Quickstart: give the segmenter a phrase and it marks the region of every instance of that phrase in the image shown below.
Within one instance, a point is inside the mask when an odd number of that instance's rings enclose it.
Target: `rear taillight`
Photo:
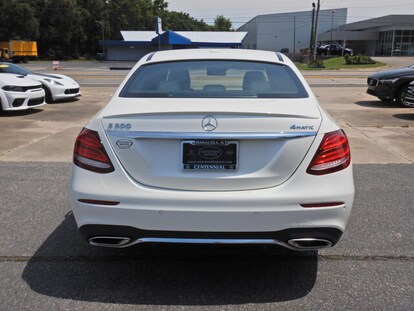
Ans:
[[[76,140],[74,151],[74,156],[73,160],[76,165],[87,170],[100,173],[109,173],[114,171],[114,168],[105,149],[101,142],[98,132],[94,131],[84,128],[80,133]]]
[[[351,160],[351,156],[350,151],[348,140],[345,134],[341,129],[336,131],[325,134],[321,143],[318,149],[307,170],[307,174],[318,175],[322,175],[331,173],[339,171],[346,168],[350,165]]]

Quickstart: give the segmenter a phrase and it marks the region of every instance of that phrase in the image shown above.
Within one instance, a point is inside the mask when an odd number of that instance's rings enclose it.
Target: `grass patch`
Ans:
[[[350,69],[355,69],[374,68],[386,66],[386,64],[381,62],[376,61],[374,64],[349,64],[351,65],[346,64],[345,59],[344,57],[338,57],[334,58],[331,58],[324,61],[323,62],[323,66],[326,68],[312,68],[307,64],[296,64],[296,65],[299,69],[300,70],[329,70]]]

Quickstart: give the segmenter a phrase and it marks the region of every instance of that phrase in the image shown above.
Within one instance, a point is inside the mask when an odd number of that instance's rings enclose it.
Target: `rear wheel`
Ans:
[[[414,86],[412,85],[408,85],[408,84],[403,86],[397,91],[396,95],[396,99],[397,103],[403,107],[408,108],[414,108]]]

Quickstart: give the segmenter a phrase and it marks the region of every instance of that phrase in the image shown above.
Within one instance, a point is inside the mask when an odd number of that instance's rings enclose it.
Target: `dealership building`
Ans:
[[[414,15],[390,15],[382,17],[375,18],[358,22],[342,25],[335,29],[332,33],[328,32],[318,34],[318,41],[330,41],[331,36],[333,41],[341,42],[345,41],[349,47],[353,48],[355,53],[360,53],[373,56],[386,56],[397,55],[410,56],[414,55]]]
[[[353,49],[354,53],[358,53],[373,56],[414,55],[414,15],[392,15],[346,24],[347,16],[347,8],[330,10],[320,10],[319,14],[317,32],[317,45],[332,42],[343,44]],[[243,41],[243,48],[277,51],[286,51],[298,53],[302,50],[309,47],[312,24],[312,11],[300,12],[258,15],[242,26],[237,30],[249,33]]]

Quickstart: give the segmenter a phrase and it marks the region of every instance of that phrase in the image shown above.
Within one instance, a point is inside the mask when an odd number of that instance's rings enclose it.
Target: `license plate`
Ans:
[[[212,140],[192,140],[190,141],[182,141],[182,169],[187,170],[212,170],[216,171],[219,170],[236,170],[238,165],[238,141]]]

